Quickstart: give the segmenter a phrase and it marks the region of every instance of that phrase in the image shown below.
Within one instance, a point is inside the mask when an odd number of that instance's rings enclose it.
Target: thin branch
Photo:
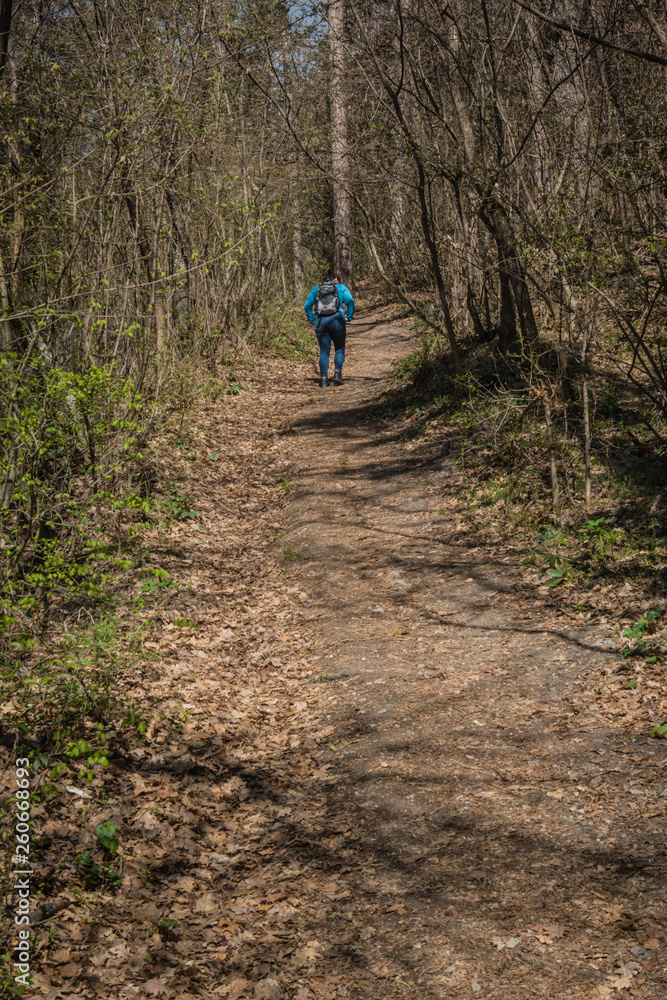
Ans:
[[[538,10],[522,0],[510,0],[515,4],[554,27],[569,34],[573,34],[591,43],[599,45],[611,50],[663,66],[667,66],[667,59],[649,52],[615,44],[600,36],[593,33],[574,28],[571,24],[552,17]]]

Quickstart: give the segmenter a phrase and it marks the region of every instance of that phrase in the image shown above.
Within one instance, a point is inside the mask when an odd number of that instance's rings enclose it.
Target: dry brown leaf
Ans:
[[[176,880],[175,885],[180,892],[187,893],[191,893],[195,889],[196,881],[192,876],[181,876]]]
[[[234,979],[231,984],[227,995],[230,1000],[238,1000],[246,990],[249,984],[247,979]]]
[[[142,776],[133,772],[130,776],[135,795],[143,795],[149,790],[149,786]]]
[[[167,980],[154,978],[143,984],[143,991],[146,995],[159,997],[167,993],[168,986]]]
[[[109,953],[115,960],[113,964],[118,964],[123,963],[127,960],[131,953],[130,947],[126,941],[120,941],[109,949]],[[111,958],[108,962],[111,963]]]
[[[324,945],[316,940],[311,940],[295,951],[291,959],[292,963],[298,966],[313,965],[322,954],[324,950]]]
[[[622,965],[616,970],[616,974],[620,976],[624,979],[630,978],[630,980],[641,972],[641,966],[636,962],[629,962]]]
[[[55,950],[50,957],[51,962],[58,965],[63,964],[69,961],[71,954],[71,950],[69,947],[66,947]]]
[[[214,895],[209,892],[205,892],[196,901],[194,907],[194,911],[208,915],[219,911],[219,904]]]
[[[268,977],[256,984],[254,988],[255,997],[259,1000],[280,1000],[281,992],[280,985],[277,980]]]
[[[540,943],[548,944],[557,939],[564,937],[566,930],[565,925],[555,924],[538,924],[533,925],[529,928]]]

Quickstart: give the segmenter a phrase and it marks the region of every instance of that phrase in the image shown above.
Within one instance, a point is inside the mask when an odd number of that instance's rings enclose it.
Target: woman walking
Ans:
[[[321,285],[313,287],[304,305],[309,322],[314,326],[320,350],[319,364],[322,389],[331,385],[328,376],[329,361],[332,343],[334,347],[334,385],[343,385],[342,371],[345,355],[346,323],[345,314],[348,322],[352,319],[354,312],[354,300],[348,288],[334,274]]]

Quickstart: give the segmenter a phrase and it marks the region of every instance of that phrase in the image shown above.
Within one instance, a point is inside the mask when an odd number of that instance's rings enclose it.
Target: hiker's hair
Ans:
[[[338,280],[338,276],[336,272],[329,272],[327,275],[326,279],[326,283],[336,283]]]

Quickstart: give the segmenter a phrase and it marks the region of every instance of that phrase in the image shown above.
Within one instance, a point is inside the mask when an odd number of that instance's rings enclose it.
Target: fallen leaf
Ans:
[[[124,941],[120,941],[119,943],[110,948],[110,954],[114,956],[119,963],[125,961],[129,956],[131,952],[128,944]]]
[[[194,890],[196,883],[194,878],[190,876],[181,876],[176,880],[175,884],[178,890],[185,893],[189,893]]]
[[[389,913],[395,912],[401,914],[405,914],[406,910],[405,904],[399,903],[389,905],[391,906],[387,907],[386,912]]]
[[[280,985],[276,979],[266,978],[255,985],[255,997],[259,1000],[279,1000],[281,993]]]
[[[167,984],[166,980],[154,978],[143,984],[143,992],[149,996],[161,996],[167,992]]]
[[[565,926],[557,924],[539,924],[534,925],[529,928],[540,943],[548,944],[557,939],[564,937],[566,930]]]
[[[211,893],[205,892],[196,902],[194,908],[196,912],[200,912],[206,914],[210,914],[219,910],[219,904]]]
[[[622,965],[616,970],[616,974],[623,976],[637,976],[641,971],[641,966],[636,962],[629,962]]]
[[[236,979],[232,981],[228,994],[227,993],[228,1000],[238,1000],[245,991],[248,985],[248,980],[244,979]]]
[[[296,950],[291,960],[296,966],[301,966],[314,964],[321,955],[324,950],[324,946],[317,940],[311,940],[304,946]]]
[[[50,957],[51,962],[58,964],[63,964],[69,961],[71,954],[71,949],[68,947],[55,950]]]

